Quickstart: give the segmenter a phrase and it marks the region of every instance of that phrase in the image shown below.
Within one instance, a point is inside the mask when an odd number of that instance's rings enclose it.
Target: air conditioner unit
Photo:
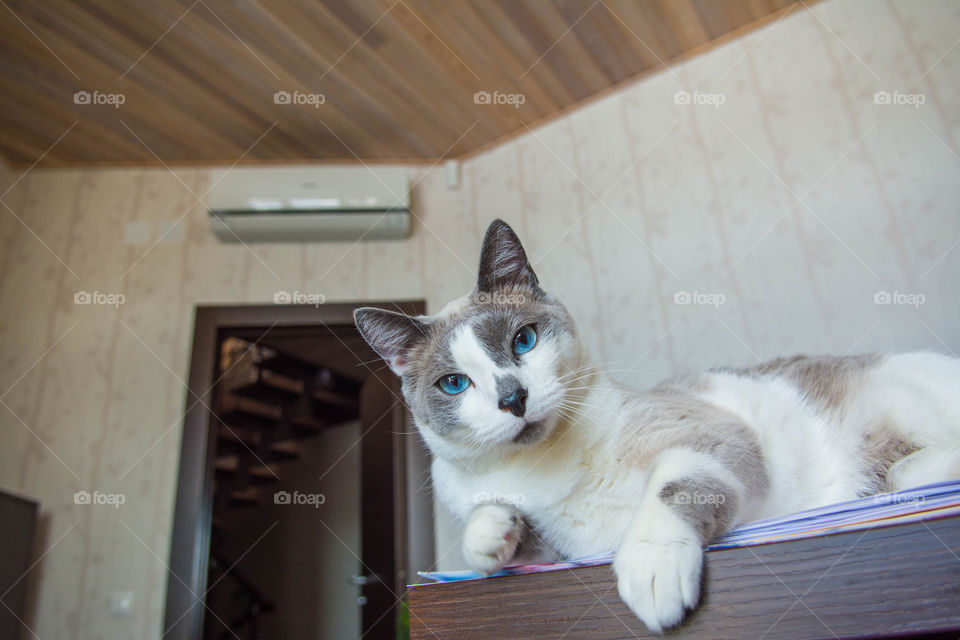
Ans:
[[[401,167],[342,167],[284,166],[215,170],[211,172],[211,188],[206,198],[212,230],[223,242],[298,242],[400,239],[409,235],[410,223],[408,171]]]

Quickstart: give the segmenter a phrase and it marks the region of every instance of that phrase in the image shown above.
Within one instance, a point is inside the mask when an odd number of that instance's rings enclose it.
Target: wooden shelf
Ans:
[[[906,637],[960,630],[960,516],[787,542],[708,552],[702,604],[677,630],[665,634],[667,638],[687,639],[762,638],[769,640]],[[413,586],[409,592],[411,639],[444,638],[579,638],[606,639],[630,637],[654,638],[619,599],[611,566],[606,565],[536,574]]]

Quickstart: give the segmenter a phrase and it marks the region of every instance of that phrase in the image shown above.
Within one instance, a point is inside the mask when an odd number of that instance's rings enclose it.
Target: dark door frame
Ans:
[[[418,315],[425,313],[425,302],[417,301],[345,303],[314,305],[198,306],[196,310],[186,405],[184,416],[176,498],[172,532],[164,620],[164,639],[169,640],[197,640],[203,636],[203,596],[206,592],[213,496],[214,459],[216,435],[208,411],[216,381],[219,340],[223,329],[258,327],[334,327],[353,326],[353,310],[360,306],[376,306]],[[431,545],[427,553],[432,556],[433,532],[432,517],[430,523],[422,523],[419,546]],[[395,515],[398,535],[407,538],[410,522],[404,522],[405,508]],[[409,475],[409,468],[394,469],[400,483]],[[404,542],[400,556],[401,566],[411,547]],[[400,464],[395,452],[395,466]]]

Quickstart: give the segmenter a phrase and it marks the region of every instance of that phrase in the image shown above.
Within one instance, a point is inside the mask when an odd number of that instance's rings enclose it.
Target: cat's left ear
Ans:
[[[496,219],[488,227],[482,245],[477,287],[478,291],[490,292],[504,286],[519,286],[531,288],[538,288],[538,280],[528,260],[519,238],[509,225],[500,219]]]
[[[386,362],[397,376],[403,376],[409,369],[411,361],[409,355],[412,349],[426,339],[427,323],[420,319],[395,312],[371,307],[363,307],[355,310],[353,314],[356,326],[365,340]]]

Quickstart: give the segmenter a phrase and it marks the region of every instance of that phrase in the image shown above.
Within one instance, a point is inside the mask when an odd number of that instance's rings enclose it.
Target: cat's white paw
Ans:
[[[681,622],[687,610],[695,608],[699,600],[701,575],[703,563],[703,551],[695,534],[690,533],[666,538],[661,535],[649,538],[643,535],[628,535],[617,554],[614,563],[620,597],[651,632],[658,633]]]
[[[503,505],[493,504],[485,504],[477,507],[468,519],[463,540],[463,555],[469,566],[479,573],[488,574],[497,572],[509,562],[515,553],[523,531],[523,526],[520,518],[513,509]]]

